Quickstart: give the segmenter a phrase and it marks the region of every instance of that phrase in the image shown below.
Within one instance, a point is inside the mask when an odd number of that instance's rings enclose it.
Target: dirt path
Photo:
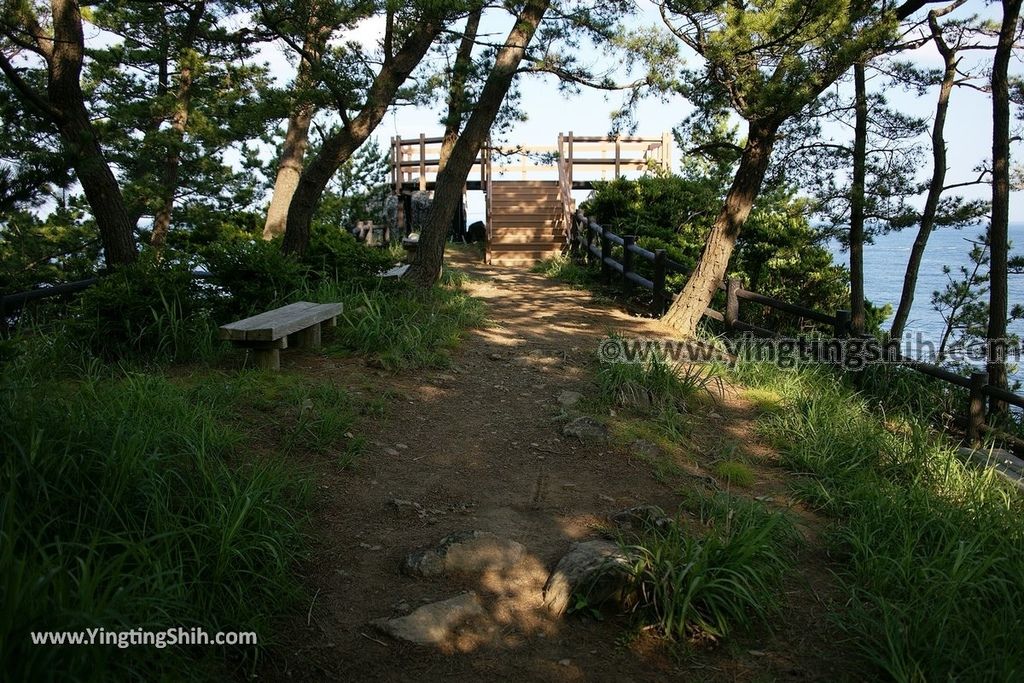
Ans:
[[[574,540],[591,538],[608,513],[646,502],[674,510],[680,501],[679,486],[654,478],[650,466],[620,448],[587,446],[560,435],[558,395],[564,390],[593,393],[592,364],[599,339],[612,330],[639,337],[664,334],[657,322],[632,316],[538,275],[514,269],[492,269],[455,257],[474,276],[466,288],[487,303],[493,326],[469,332],[448,370],[396,375],[367,367],[363,362],[307,356],[295,361],[298,368],[335,378],[358,392],[394,392],[394,405],[385,420],[367,425],[370,448],[353,469],[322,473],[315,517],[317,544],[307,580],[314,598],[307,617],[287,626],[286,643],[268,661],[260,677],[284,680],[627,680],[791,678],[839,677],[823,648],[828,635],[821,612],[827,607],[813,588],[823,573],[815,569],[793,584],[794,605],[778,628],[741,636],[727,645],[679,656],[650,637],[628,638],[627,619],[552,618],[542,607],[542,588],[550,569]],[[398,564],[410,551],[435,544],[447,533],[466,530],[488,531],[524,544],[528,556],[512,570],[465,579],[422,579],[401,575]],[[441,648],[402,644],[374,630],[372,620],[402,615],[425,603],[449,598],[467,590],[476,591],[487,610],[486,624],[453,638]],[[751,441],[753,411],[738,398],[726,398],[707,431],[711,438]],[[757,467],[761,489],[782,497],[778,476],[767,462]]]

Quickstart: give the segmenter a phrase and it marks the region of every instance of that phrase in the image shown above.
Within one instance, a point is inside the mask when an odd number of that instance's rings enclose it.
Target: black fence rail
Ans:
[[[664,313],[674,296],[666,290],[666,275],[672,271],[686,275],[690,272],[680,264],[668,258],[664,250],[648,250],[638,246],[634,235],[615,235],[579,210],[573,216],[572,241],[581,247],[587,260],[600,266],[605,282],[610,285],[618,275],[627,291],[636,285],[653,292],[651,312],[656,315]],[[741,320],[741,301],[748,301],[829,327],[836,339],[852,339],[850,310],[838,310],[830,314],[744,289],[739,278],[729,278],[718,286],[726,294],[724,311],[706,308],[703,316],[723,323],[727,330],[751,333],[764,338],[781,338],[785,336],[779,331],[766,328]],[[983,433],[995,431],[985,421],[990,401],[999,401],[1024,409],[1024,396],[989,384],[987,372],[975,372],[966,377],[936,365],[917,360],[889,351],[884,360],[912,369],[918,373],[968,390],[968,409],[965,418],[967,438],[973,444],[980,443]],[[636,271],[637,257],[653,265],[653,278],[647,278]],[[622,247],[622,261],[613,257],[613,246]],[[870,335],[858,335],[863,340],[874,340]],[[1016,446],[1022,442],[1011,437]]]

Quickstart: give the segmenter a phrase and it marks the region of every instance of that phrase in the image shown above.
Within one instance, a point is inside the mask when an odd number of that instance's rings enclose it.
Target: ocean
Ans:
[[[959,266],[969,264],[968,252],[972,246],[965,240],[975,239],[986,230],[983,224],[957,230],[940,228],[931,235],[921,266],[913,306],[907,328],[909,332],[937,345],[945,325],[939,313],[931,307],[932,292],[943,290],[949,278],[942,271],[944,265],[951,266],[952,272],[949,277],[959,276]],[[873,244],[865,245],[865,296],[875,305],[892,304],[894,309],[900,298],[907,260],[918,229],[914,227],[876,237]],[[1024,222],[1011,222],[1009,226],[1010,255],[1024,253]],[[1024,275],[1010,275],[1008,286],[1010,306],[1024,302]],[[849,253],[840,249],[836,242],[829,245],[836,263],[848,265]],[[1024,321],[1018,320],[1010,324],[1010,331],[1024,337]],[[1016,377],[1024,380],[1022,373],[1018,370]]]

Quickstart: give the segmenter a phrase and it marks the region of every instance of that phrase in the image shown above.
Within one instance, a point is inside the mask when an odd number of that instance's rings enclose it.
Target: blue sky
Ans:
[[[579,135],[600,135],[609,131],[611,113],[619,107],[622,95],[584,89],[581,93],[566,96],[560,93],[553,77],[526,76],[521,78],[522,107],[529,119],[516,125],[507,139],[509,143],[529,145],[554,144],[559,132],[573,131]],[[991,154],[991,103],[988,95],[969,88],[959,88],[953,93],[946,129],[949,169],[946,182],[953,183],[973,179],[977,174],[972,170]],[[391,136],[415,137],[422,132],[430,136],[440,133],[440,111],[436,108],[401,107],[388,115],[374,135],[386,146]],[[667,102],[647,100],[639,104],[637,134],[655,137],[677,125],[692,108],[686,100],[676,95]],[[934,109],[935,90],[922,97],[899,91],[890,91],[887,96],[892,105],[905,112],[930,119]],[[637,28],[649,26],[662,31],[655,7],[645,0],[637,0],[639,13],[632,25]],[[936,67],[941,65],[941,60],[931,43],[909,55],[919,65]],[[957,12],[962,15],[976,13],[991,17],[993,10],[982,0],[971,0]],[[507,18],[493,16],[482,23],[482,31],[503,35],[509,22]],[[597,71],[606,70],[620,59],[593,51],[588,58]],[[1024,197],[1016,191],[1011,198],[1011,220],[1024,221]],[[379,28],[371,24],[360,29],[358,38],[368,43],[376,40]],[[986,185],[961,190],[969,197],[986,197],[990,191]],[[1024,73],[1020,55],[1011,64],[1011,70],[1018,75]],[[965,56],[965,63],[977,59],[991,59],[989,52]],[[1022,144],[1016,143],[1013,150],[1017,165],[1021,162]],[[470,213],[479,212],[480,202],[471,196]],[[699,65],[699,58],[692,56],[686,60],[691,65]],[[923,176],[931,171],[927,163],[921,170]],[[677,150],[672,157],[679,159]]]

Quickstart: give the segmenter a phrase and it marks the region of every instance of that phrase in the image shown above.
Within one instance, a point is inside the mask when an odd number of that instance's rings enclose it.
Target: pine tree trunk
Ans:
[[[440,21],[425,21],[413,31],[393,58],[387,59],[366,94],[363,107],[359,114],[337,132],[326,138],[319,152],[301,174],[287,212],[286,228],[282,249],[285,253],[301,255],[308,249],[312,219],[323,192],[334,173],[369,136],[384,117],[398,90],[419,63],[442,28]]]
[[[300,103],[290,115],[277,173],[265,224],[263,231],[263,238],[269,240],[284,233],[286,226],[289,206],[293,198],[302,173],[305,154],[308,144],[308,133],[314,112],[314,106],[308,103]]]
[[[154,222],[149,244],[159,250],[164,246],[171,221],[175,197],[178,189],[181,151],[190,114],[193,79],[193,70],[199,57],[192,48],[194,44],[199,25],[206,8],[205,1],[200,1],[189,10],[189,21],[183,34],[181,53],[178,60],[179,68],[178,86],[175,95],[175,105],[171,120],[171,130],[173,134],[166,157],[161,201],[161,205],[154,217]]]
[[[79,5],[73,0],[52,0],[53,26],[54,39],[49,41],[47,60],[49,73],[47,93],[62,140],[70,152],[76,173],[98,226],[107,266],[125,265],[132,262],[138,257],[133,231],[119,185],[107,163],[93,129],[80,83],[80,79],[84,50],[84,39]]]
[[[425,225],[421,231],[415,257],[404,277],[420,286],[429,288],[440,278],[446,241],[450,226],[461,199],[467,177],[498,113],[529,45],[550,4],[550,0],[527,0],[518,20],[498,52],[475,108],[453,148],[447,166],[438,174],[433,201]]]
[[[989,384],[999,387],[1007,388],[1007,371],[1004,357],[1008,310],[1008,285],[1007,281],[1009,198],[1010,110],[1008,70],[1021,9],[1022,0],[1002,0],[1003,16],[992,68],[991,83],[993,110],[992,181],[992,213],[989,235],[990,252],[989,315],[987,334],[990,349],[988,366]],[[1006,402],[991,400],[991,412],[1000,413],[1007,411]]]
[[[774,121],[752,121],[749,125],[748,138],[741,157],[739,166],[723,205],[707,238],[701,255],[691,276],[663,319],[683,335],[693,336],[702,317],[724,277],[737,239],[759,193],[767,170],[779,123]]]
[[[900,300],[890,328],[890,338],[899,339],[903,336],[913,303],[921,264],[930,235],[934,228],[939,203],[945,182],[947,167],[944,127],[947,115],[950,96],[957,76],[956,69],[957,63],[955,51],[948,48],[941,35],[936,19],[930,18],[934,41],[944,60],[944,70],[937,102],[931,137],[933,171],[917,235],[911,249],[905,273]]]
[[[478,9],[470,14],[457,52],[450,83],[448,101],[448,109],[445,121],[445,128],[439,157],[438,172],[442,171],[446,165],[458,138],[466,96],[465,88],[469,72],[472,67],[472,54],[483,9]]]
[[[865,70],[863,61],[854,65],[855,96],[855,129],[850,207],[849,251],[851,292],[851,328],[856,335],[865,332],[866,318],[864,295],[864,251],[866,162],[867,150],[867,123],[868,113]]]
[[[329,31],[320,26],[315,15],[311,17],[314,27],[308,34],[304,44],[305,55],[300,59],[295,84],[299,97],[290,113],[274,186],[263,232],[263,239],[270,240],[284,233],[286,229],[288,210],[298,185],[308,144],[308,133],[316,108],[303,94],[306,89],[312,87],[314,82],[313,69],[318,66]]]
[[[165,165],[161,202],[161,206],[155,215],[150,242],[151,246],[160,249],[164,246],[169,229],[178,186],[181,150],[189,118],[192,81],[192,67],[183,63],[180,68],[179,85],[176,95],[176,104],[171,123],[173,139],[168,150]]]

